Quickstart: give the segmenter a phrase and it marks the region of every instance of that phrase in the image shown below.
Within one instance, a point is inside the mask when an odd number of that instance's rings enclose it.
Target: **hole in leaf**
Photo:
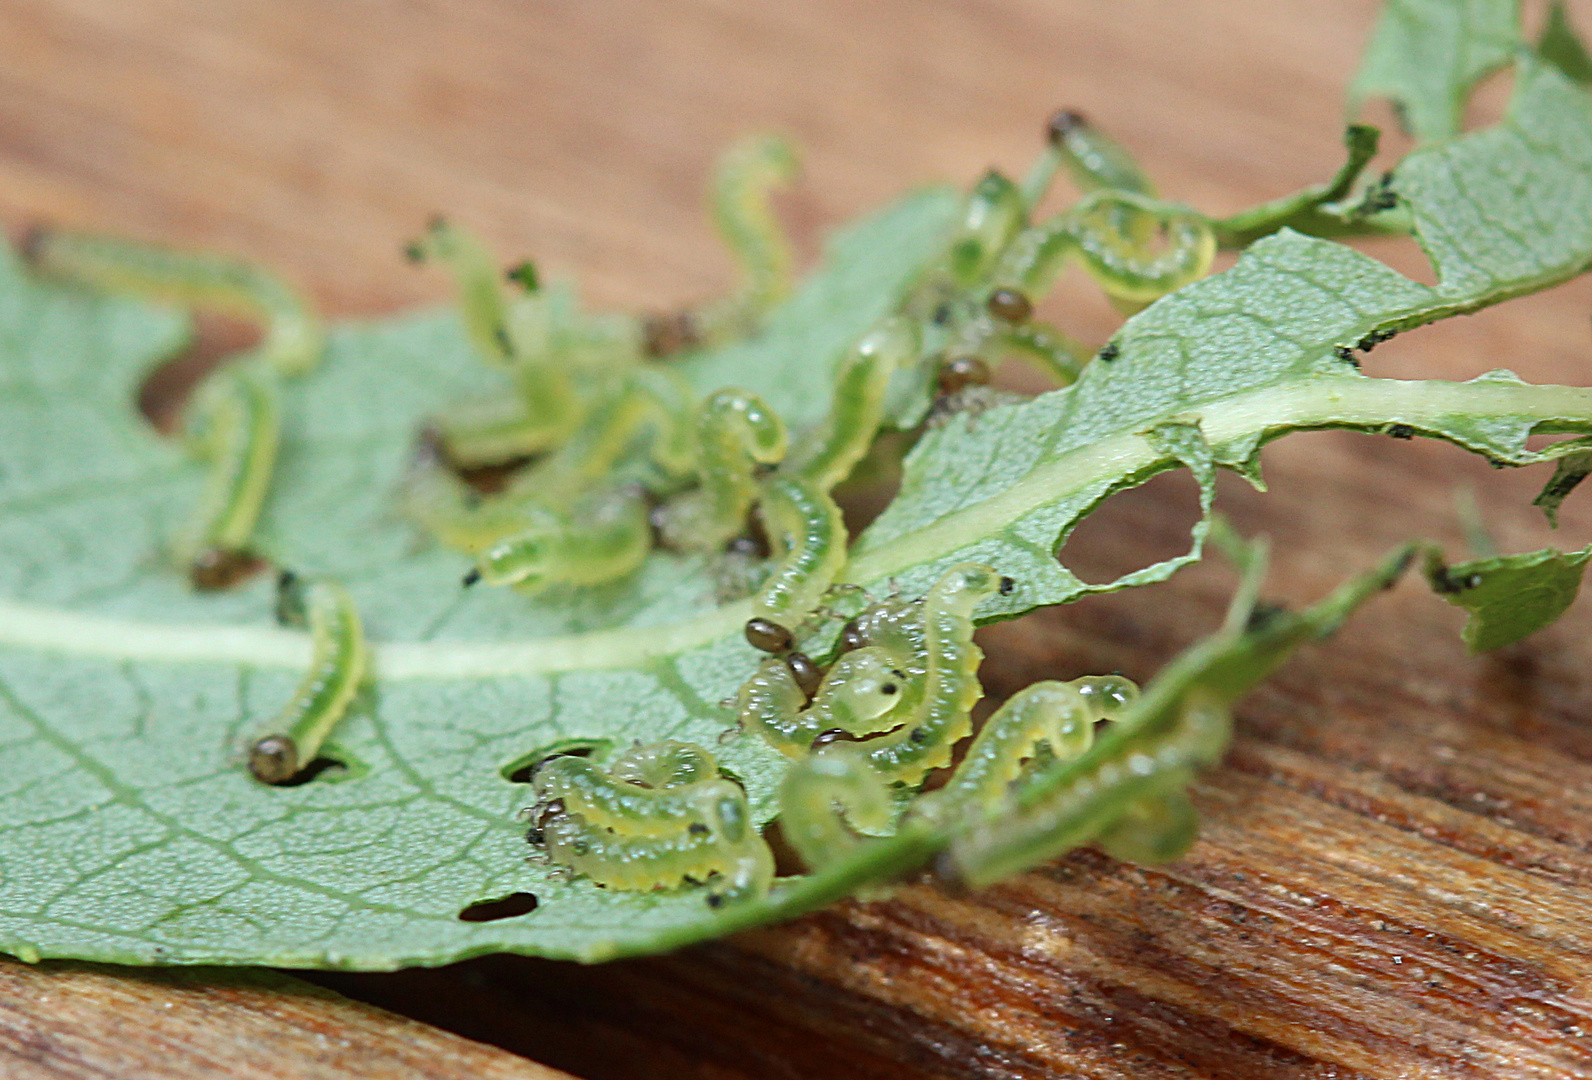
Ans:
[[[484,923],[522,916],[533,912],[538,906],[538,898],[532,893],[517,891],[498,898],[479,901],[462,909],[457,916],[459,920],[474,923]]]
[[[1199,518],[1197,484],[1186,470],[1181,469],[1156,476],[1140,486],[1113,494],[1088,515],[1067,538],[1058,555],[1064,565],[1088,584],[1105,584],[1133,572],[1185,553],[1190,545],[1190,531]]]
[[[500,774],[511,783],[530,783],[538,766],[548,759],[559,756],[603,757],[611,745],[610,740],[598,739],[564,739],[547,745],[515,759],[500,769]]]

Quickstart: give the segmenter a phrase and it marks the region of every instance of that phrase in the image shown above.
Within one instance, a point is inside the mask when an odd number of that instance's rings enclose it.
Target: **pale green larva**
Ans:
[[[746,528],[747,515],[757,495],[759,467],[778,462],[787,451],[787,432],[781,419],[757,396],[731,387],[710,395],[697,410],[695,464],[700,487],[677,498],[665,506],[660,523],[664,538],[675,546],[690,550],[717,550]]]
[[[1152,185],[1138,164],[1124,148],[1096,128],[1080,113],[1062,110],[1050,118],[1046,134],[1051,150],[1065,167],[1076,185],[1085,192],[1101,189],[1129,192],[1151,197],[1155,195]]]
[[[870,448],[882,421],[886,391],[893,373],[917,360],[920,345],[918,325],[903,317],[893,317],[863,336],[844,358],[836,372],[830,411],[820,425],[796,447],[781,471],[806,478],[826,492],[845,479]]]
[[[406,247],[407,256],[414,262],[434,261],[442,265],[453,279],[463,324],[469,339],[481,356],[499,365],[508,365],[512,358],[512,348],[507,327],[507,315],[502,274],[490,252],[471,234],[440,217],[432,218],[423,236]]]
[[[983,652],[972,642],[972,610],[984,599],[1009,584],[990,566],[967,562],[948,569],[921,602],[926,671],[923,676],[922,701],[915,715],[899,728],[862,745],[875,771],[891,782],[915,784],[931,770],[950,763],[952,747],[971,732],[970,709],[982,693],[976,674]]]
[[[823,677],[810,703],[784,659],[767,659],[739,691],[736,704],[740,728],[757,733],[782,754],[795,758],[804,757],[819,734],[837,730],[852,736],[866,736],[898,726],[912,700],[910,675],[898,666],[898,658],[886,648],[866,647],[843,654]]]
[[[273,476],[280,438],[281,406],[276,373],[268,367],[244,364],[226,366],[212,373],[197,389],[184,409],[183,421],[190,452],[208,465],[204,486],[187,531],[176,544],[176,557],[188,566],[196,587],[207,588],[209,571],[246,556]]]
[[[1186,816],[1174,794],[1185,788],[1197,766],[1213,763],[1225,745],[1232,721],[1225,703],[1206,692],[1196,692],[1152,717],[1149,723],[1127,723],[1108,732],[1075,761],[1059,763],[1023,787],[1002,808],[955,839],[941,861],[941,870],[975,888],[1013,874],[1069,848],[1110,834],[1117,851],[1141,855],[1177,849],[1187,831]]]
[[[580,586],[600,584],[629,574],[642,564],[652,544],[645,500],[631,489],[597,493],[577,502],[567,513],[523,503],[517,510],[526,520],[524,527],[483,548],[465,584],[482,581],[490,585],[516,585],[529,592],[560,584]]]
[[[1114,858],[1150,865],[1172,861],[1186,852],[1198,837],[1198,815],[1185,787],[1179,787],[1130,802],[1117,820],[1096,838],[1099,846]]]
[[[798,168],[796,153],[787,141],[776,136],[758,135],[735,144],[724,153],[717,164],[710,202],[714,222],[742,271],[743,281],[736,293],[720,310],[703,313],[704,334],[712,339],[728,331],[744,332],[790,292],[794,277],[794,249],[769,205],[772,191],[794,179]]]
[[[309,669],[267,734],[254,743],[249,754],[249,770],[261,782],[276,784],[289,781],[314,759],[329,732],[342,719],[368,672],[369,661],[360,618],[345,587],[330,581],[305,581],[284,573],[279,586],[279,616],[289,624],[307,624],[312,640],[312,657]]]
[[[991,169],[974,187],[967,200],[960,229],[951,243],[948,260],[952,277],[966,287],[983,279],[999,255],[1024,226],[1027,209],[1022,193],[1013,182],[997,171]]]
[[[861,841],[857,831],[876,835],[889,831],[895,807],[887,785],[856,745],[838,744],[823,748],[793,764],[783,781],[780,794],[781,833],[811,870],[818,870],[849,855]]]
[[[44,229],[31,235],[26,250],[31,263],[44,272],[113,292],[135,295],[191,307],[212,308],[260,321],[265,336],[253,354],[285,375],[301,373],[315,366],[324,350],[325,333],[321,323],[302,296],[282,280],[251,265],[219,257],[177,251],[159,246],[70,230]]]
[[[760,510],[777,562],[754,599],[753,614],[787,627],[796,625],[814,611],[845,561],[847,534],[839,507],[820,485],[799,477],[774,475],[762,487]]]
[[[608,774],[580,758],[555,758],[543,765],[536,778],[540,800],[532,811],[537,823],[527,838],[545,850],[550,860],[607,887],[630,890],[676,887],[688,881],[710,882],[709,904],[756,897],[766,893],[774,873],[772,853],[753,824],[743,790],[718,776],[712,755],[700,747],[673,741],[629,750]],[[659,781],[653,786],[640,782],[647,777]]]

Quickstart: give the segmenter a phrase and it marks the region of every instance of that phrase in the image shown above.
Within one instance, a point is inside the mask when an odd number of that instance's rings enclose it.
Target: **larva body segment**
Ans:
[[[1024,226],[1027,208],[1023,194],[1013,182],[997,171],[991,169],[977,183],[968,197],[960,229],[950,248],[949,263],[952,275],[962,286],[972,286],[986,274],[998,256]]]
[[[887,831],[892,823],[893,806],[888,787],[855,745],[832,745],[805,757],[792,766],[783,782],[780,794],[781,832],[811,870],[818,870],[851,854],[860,841],[854,829],[878,834]]]
[[[203,490],[185,535],[177,542],[177,557],[185,563],[248,551],[268,491],[277,458],[281,424],[281,401],[275,372],[267,367],[232,363],[212,373],[198,388],[184,410],[185,435],[192,455],[209,464]]]
[[[776,475],[768,479],[762,488],[761,515],[778,561],[754,599],[753,615],[790,627],[806,618],[818,605],[845,561],[847,535],[840,509],[820,484],[800,477]]]
[[[1177,788],[1130,802],[1117,821],[1103,831],[1097,839],[1101,848],[1114,858],[1150,865],[1172,861],[1186,852],[1198,836],[1198,815],[1185,788]]]
[[[662,522],[663,535],[673,544],[686,549],[717,550],[745,528],[747,514],[757,495],[757,467],[779,461],[786,453],[789,441],[783,421],[757,396],[731,387],[710,395],[697,410],[695,462],[700,488],[678,498],[666,507]]]
[[[711,198],[712,217],[724,241],[741,267],[743,281],[735,296],[718,311],[703,314],[708,337],[720,337],[727,331],[745,331],[791,291],[794,277],[793,248],[771,208],[771,192],[793,180],[799,167],[795,151],[787,141],[777,136],[763,135],[740,141],[722,155],[716,169]]]
[[[635,492],[627,489],[593,494],[564,514],[545,506],[524,503],[519,508],[526,522],[523,528],[492,543],[479,553],[470,581],[480,580],[490,585],[517,585],[526,590],[539,590],[555,584],[582,586],[604,583],[626,575],[640,566],[652,546],[645,501]]]
[[[253,354],[285,375],[299,374],[315,367],[325,347],[325,329],[302,296],[282,280],[251,265],[215,256],[182,252],[160,246],[69,230],[45,229],[34,234],[27,247],[32,264],[44,272],[111,292],[134,295],[190,307],[206,307],[257,320],[264,326],[264,338]]]
[[[1152,185],[1138,164],[1124,148],[1091,124],[1080,113],[1065,111],[1056,113],[1050,120],[1047,132],[1050,147],[1057,154],[1076,185],[1085,193],[1101,189],[1130,192],[1154,198],[1155,193]]]
[[[453,278],[465,332],[481,357],[505,367],[513,360],[507,325],[507,314],[501,273],[491,253],[471,234],[439,217],[431,221],[422,237],[410,245],[407,252],[414,261],[434,261],[441,264]]]
[[[862,337],[843,360],[836,373],[830,411],[816,429],[797,448],[781,471],[806,478],[826,492],[844,480],[867,452],[882,423],[886,392],[894,372],[916,361],[920,346],[918,326],[909,319],[894,316]]]
[[[588,822],[626,837],[655,837],[686,831],[692,822],[705,820],[713,813],[716,800],[737,797],[741,790],[728,780],[701,778],[654,787],[621,779],[584,757],[558,756],[544,763],[535,774],[535,792],[539,803],[561,802],[567,811],[578,814]]]
[[[1069,214],[1072,232],[1083,267],[1112,298],[1144,304],[1203,277],[1208,272],[1216,249],[1215,235],[1206,219],[1197,213],[1139,195],[1117,191],[1100,191],[1086,197]]]
[[[304,620],[313,640],[311,666],[269,732],[252,746],[249,757],[250,770],[261,782],[280,783],[290,780],[315,757],[327,735],[343,717],[368,671],[368,655],[360,619],[346,588],[330,581],[305,582],[285,575],[278,609],[289,614],[287,621]]]
[[[774,869],[772,853],[752,823],[744,792],[736,784],[718,777],[713,756],[700,747],[671,741],[632,749],[618,759],[608,775],[580,758],[554,758],[538,772],[537,826],[531,835],[553,861],[608,887],[631,890],[676,887],[688,880],[712,881],[709,904],[763,895],[771,883]],[[640,782],[647,778],[663,781],[654,787]]]
[[[1213,763],[1225,745],[1231,722],[1226,706],[1207,692],[1199,692],[1178,703],[1170,722],[1105,738],[1075,762],[1052,766],[1066,780],[1037,796],[1008,802],[1001,816],[988,818],[952,841],[945,863],[950,872],[973,888],[985,885],[1108,832],[1136,805],[1142,805],[1143,821],[1135,825],[1131,817],[1117,836],[1121,851],[1134,844],[1171,850],[1176,843],[1176,807],[1171,801],[1158,808],[1153,804],[1186,787],[1196,766]]]
[[[977,563],[963,563],[948,569],[921,602],[926,661],[922,702],[917,714],[900,728],[864,744],[869,761],[880,775],[891,782],[915,784],[931,770],[950,763],[952,747],[971,732],[970,709],[982,693],[976,674],[983,652],[972,642],[972,612],[978,603],[998,590],[1000,578],[993,568]]]
[[[897,726],[912,707],[912,689],[907,673],[899,668],[897,656],[885,649],[869,646],[843,654],[823,677],[810,705],[784,659],[766,660],[738,693],[737,704],[740,726],[757,733],[783,754],[798,759],[805,756],[819,733],[838,729],[856,737],[872,734]]]

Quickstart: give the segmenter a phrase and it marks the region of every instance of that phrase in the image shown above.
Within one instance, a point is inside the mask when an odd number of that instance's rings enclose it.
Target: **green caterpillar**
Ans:
[[[558,583],[579,586],[599,584],[627,575],[641,565],[652,543],[645,500],[633,490],[624,489],[590,495],[565,512],[526,503],[515,508],[523,526],[482,549],[464,584],[515,585],[532,592]]]
[[[540,800],[531,811],[537,823],[527,836],[555,863],[606,887],[631,890],[677,887],[688,881],[709,882],[709,905],[765,895],[775,873],[772,853],[752,822],[744,793],[737,785],[719,778],[712,755],[698,746],[673,742],[635,748],[617,760],[607,773],[576,758],[556,758],[543,765],[535,778]]]
[[[699,332],[704,343],[750,331],[767,312],[790,293],[794,278],[793,248],[770,207],[771,191],[793,180],[798,168],[797,156],[787,140],[762,134],[744,140],[727,149],[717,164],[710,203],[713,219],[724,242],[741,267],[743,281],[736,294],[723,304],[708,308],[699,321]]]
[[[845,562],[847,534],[839,507],[819,484],[793,476],[773,476],[762,488],[761,513],[777,563],[755,597],[753,605],[754,615],[785,626],[794,626],[815,609]]]
[[[309,669],[269,732],[252,745],[248,758],[250,772],[263,783],[279,784],[291,780],[315,757],[327,735],[343,717],[368,672],[369,659],[360,619],[346,588],[332,581],[305,581],[285,572],[279,580],[278,618],[288,625],[307,625],[312,639],[312,657]]]
[[[718,391],[703,402],[697,412],[695,466],[700,487],[673,500],[662,511],[660,526],[665,540],[682,549],[718,550],[745,528],[747,515],[757,496],[759,467],[780,461],[786,453],[789,439],[783,422],[759,397],[733,388]]]
[[[737,694],[736,706],[740,728],[760,734],[770,745],[789,757],[802,758],[820,734],[838,730],[854,737],[873,734],[896,726],[912,698],[908,674],[897,666],[897,657],[886,649],[871,647],[852,651],[839,658],[823,677],[810,701],[786,660],[777,658],[765,660]]]

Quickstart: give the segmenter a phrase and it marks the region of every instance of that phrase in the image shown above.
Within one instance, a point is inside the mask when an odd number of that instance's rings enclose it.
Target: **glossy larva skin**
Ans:
[[[607,771],[582,758],[555,758],[543,764],[536,775],[538,802],[531,812],[537,823],[531,837],[553,862],[608,887],[631,890],[677,887],[688,881],[711,882],[710,904],[764,895],[773,878],[773,855],[752,822],[743,790],[735,784],[718,776],[712,756],[700,747],[673,741],[632,748]]]
[[[710,203],[715,226],[741,269],[742,282],[735,295],[723,304],[703,312],[699,320],[702,337],[709,342],[750,330],[771,308],[787,296],[793,285],[794,250],[771,206],[772,191],[793,181],[799,168],[795,151],[786,140],[773,136],[755,136],[733,145],[721,158],[716,168]]]
[[[487,546],[477,558],[474,573],[488,585],[517,585],[531,592],[560,584],[576,586],[592,585],[622,577],[640,566],[652,544],[645,501],[632,490],[603,493],[582,501],[563,514],[531,504],[523,508],[527,525]]]
[[[324,328],[305,300],[282,280],[253,266],[214,256],[201,255],[105,236],[54,229],[39,232],[30,238],[26,251],[33,264],[43,272],[113,292],[139,296],[185,306],[218,309],[261,322],[265,338],[253,354],[284,376],[306,372],[317,364],[326,344]]]
[[[758,734],[781,753],[793,758],[804,758],[817,735],[834,729],[859,737],[890,729],[900,723],[911,703],[909,676],[897,666],[897,655],[877,646],[850,651],[838,659],[824,677],[810,704],[794,679],[785,659],[765,660],[738,693],[737,712],[741,729]]]
[[[883,834],[891,829],[894,806],[887,784],[856,745],[849,744],[831,745],[796,762],[783,780],[780,796],[782,834],[810,869],[817,870],[843,859],[862,842],[856,832]]]
[[[178,561],[191,562],[208,553],[244,552],[249,548],[274,473],[282,423],[280,393],[274,374],[253,365],[228,365],[211,374],[194,393],[182,414],[186,440],[192,455],[208,464],[205,483],[189,527],[176,546]]]
[[[250,756],[251,771],[263,782],[279,783],[290,779],[315,757],[327,735],[341,720],[368,673],[369,659],[360,618],[346,589],[333,581],[287,583],[280,605],[290,622],[304,621],[312,639],[312,657],[309,669],[265,737],[257,742]]]
[[[716,392],[702,402],[696,416],[694,465],[700,487],[669,502],[660,518],[664,538],[676,547],[692,550],[717,551],[746,528],[747,515],[758,495],[758,468],[781,461],[788,448],[788,435],[781,419],[756,395],[732,388]]]
[[[775,565],[753,601],[753,615],[787,626],[794,626],[813,612],[829,589],[846,557],[847,533],[839,507],[821,485],[802,478],[776,475],[763,484],[760,510],[774,553]]]

